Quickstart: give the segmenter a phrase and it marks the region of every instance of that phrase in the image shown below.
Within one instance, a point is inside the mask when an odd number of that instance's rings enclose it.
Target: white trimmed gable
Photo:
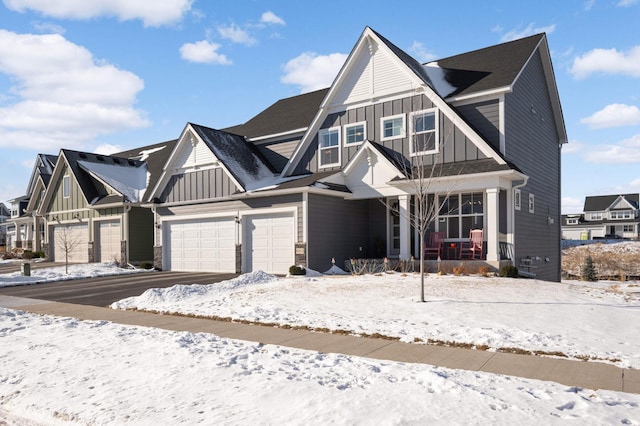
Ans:
[[[608,209],[609,210],[633,209],[633,210],[637,209],[623,196],[619,196],[616,200]]]
[[[409,92],[420,83],[413,75],[407,72],[406,68],[400,62],[396,56],[389,53],[388,49],[381,48],[380,44],[368,35],[364,42],[359,44],[354,54],[352,63],[348,64],[346,76],[331,101],[331,105],[348,105],[371,101],[371,99],[397,95],[398,93]]]
[[[182,148],[173,165],[174,172],[179,173],[184,173],[192,171],[213,168],[219,166],[219,161],[206,144],[200,138],[195,136],[191,132],[187,132],[184,136],[185,140],[183,144],[181,144]]]

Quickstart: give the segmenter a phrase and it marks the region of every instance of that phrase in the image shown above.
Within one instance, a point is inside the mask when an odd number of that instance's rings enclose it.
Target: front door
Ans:
[[[397,198],[395,199],[388,199],[387,210],[388,245],[387,252],[389,257],[398,257],[400,253],[400,226],[399,203]]]

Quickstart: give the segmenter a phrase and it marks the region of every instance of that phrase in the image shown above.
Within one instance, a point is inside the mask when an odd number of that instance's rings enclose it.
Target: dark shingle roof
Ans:
[[[321,180],[340,172],[334,171],[326,171],[307,175],[304,175],[298,179],[291,180],[278,185],[277,189],[287,189],[317,186],[321,188],[335,190],[341,192],[350,192],[346,186],[325,182]]]
[[[280,100],[273,104],[245,123],[244,124],[222,129],[225,131],[250,138],[278,134],[308,127],[315,116],[321,103],[329,89],[327,88],[316,91]]]
[[[544,34],[538,34],[532,36],[445,58],[435,61],[439,66],[448,70],[457,71],[447,77],[451,79],[450,83],[458,88],[456,95],[475,93],[511,85],[515,80],[529,58],[544,36]]]
[[[127,159],[142,160],[146,162],[149,174],[149,178],[147,190],[147,195],[150,194],[155,187],[163,171],[164,167],[170,156],[178,140],[171,140],[163,142],[114,154],[114,156],[125,158]],[[145,195],[145,201],[149,201]]]
[[[435,178],[460,175],[467,175],[512,170],[519,170],[513,165],[509,163],[501,165],[491,158],[477,160],[460,162],[446,163],[437,164],[434,168],[432,165],[424,166],[423,171],[423,175],[426,177],[432,176]],[[402,180],[405,178],[393,178],[393,181]]]
[[[585,198],[585,202],[583,212],[596,211],[604,211],[608,209],[619,197],[623,197],[634,206],[635,209],[639,207],[639,194],[614,194],[616,195],[593,196],[589,196]]]

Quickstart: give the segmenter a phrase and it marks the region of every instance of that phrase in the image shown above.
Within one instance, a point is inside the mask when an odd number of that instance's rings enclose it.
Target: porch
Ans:
[[[392,272],[405,273],[410,274],[419,272],[420,268],[420,260],[412,259],[407,260],[403,259],[386,258],[378,259],[357,258],[353,259],[345,260],[344,270],[354,275],[377,274]],[[478,274],[484,271],[497,274],[503,266],[512,264],[511,260],[501,260],[496,262],[483,260],[444,260],[424,260],[424,271],[430,273],[438,273],[462,275]]]

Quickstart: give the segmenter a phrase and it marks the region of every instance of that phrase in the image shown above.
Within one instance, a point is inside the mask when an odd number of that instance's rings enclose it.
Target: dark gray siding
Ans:
[[[274,168],[276,172],[280,173],[292,155],[300,140],[300,138],[288,141],[280,142],[273,142],[261,144],[256,144],[256,146]]]
[[[473,127],[498,151],[500,151],[499,115],[499,100],[491,100],[484,102],[456,107],[458,111],[466,120]]]
[[[236,186],[222,168],[215,168],[206,170],[174,175],[170,179],[169,183],[164,190],[161,197],[162,201],[168,203],[212,199],[227,196],[239,191]]]
[[[369,201],[365,200],[356,201],[314,194],[309,194],[308,205],[308,251],[309,267],[322,272],[327,270],[332,266],[331,259],[335,257],[336,265],[344,269],[344,262],[352,257],[357,258],[367,257],[369,238]]]
[[[531,270],[541,279],[557,281],[560,279],[560,246],[561,232],[560,199],[560,154],[558,134],[552,112],[550,99],[546,89],[541,60],[537,52],[524,70],[517,82],[512,93],[505,95],[505,117],[506,157],[530,177],[527,185],[521,189],[522,201],[522,209],[515,212],[515,261],[517,266],[521,263],[521,259],[529,257],[536,259],[533,263],[537,267]],[[529,194],[534,194],[535,206],[534,213],[529,213]]]
[[[129,213],[129,261],[134,262],[153,261],[153,214],[150,209],[142,208],[132,208]]]
[[[420,95],[366,106],[347,111],[329,114],[320,128],[324,129],[359,122],[366,121],[367,138],[401,154],[410,159],[410,146],[408,137],[390,140],[382,141],[381,128],[381,118],[405,113],[406,125],[409,129],[410,112],[431,108],[434,106],[426,96]],[[445,163],[486,158],[464,135],[450,120],[441,113],[439,115],[440,123],[440,152],[436,155],[428,155],[424,164],[432,164],[433,159]],[[316,134],[293,174],[300,174],[318,171],[318,160],[317,155],[318,139]],[[332,168],[337,170],[344,166],[356,153],[360,146],[345,146],[342,139],[341,166]],[[321,170],[331,170],[331,168],[324,168]],[[345,136],[341,133],[341,139]]]

